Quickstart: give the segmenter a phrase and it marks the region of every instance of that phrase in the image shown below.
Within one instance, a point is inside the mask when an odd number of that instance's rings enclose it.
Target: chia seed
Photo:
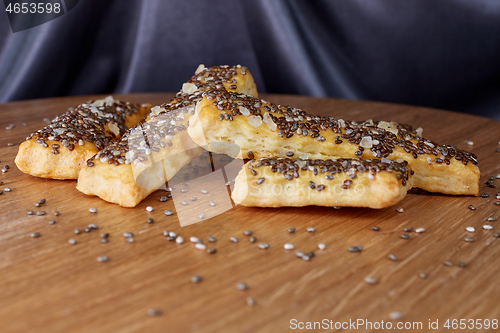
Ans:
[[[147,313],[149,316],[153,317],[162,315],[162,311],[160,309],[152,308],[148,310]]]
[[[247,290],[248,290],[248,286],[244,283],[238,283],[236,286],[237,289],[242,291]]]
[[[398,257],[393,254],[389,254],[389,256],[388,256],[390,260],[394,261],[398,261],[399,259]]]
[[[99,256],[98,258],[97,256],[97,261],[100,262],[105,262],[109,261],[109,257],[105,256]]]
[[[362,250],[362,246],[352,246],[348,248],[349,252],[361,252]]]
[[[196,249],[201,250],[206,250],[206,245],[202,243],[196,243],[195,246]]]
[[[202,277],[198,275],[196,275],[192,277],[191,280],[192,283],[198,283],[202,281]]]

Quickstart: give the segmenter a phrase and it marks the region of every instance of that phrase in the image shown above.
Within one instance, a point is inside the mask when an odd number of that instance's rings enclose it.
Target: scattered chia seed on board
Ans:
[[[200,275],[196,275],[192,277],[191,280],[192,283],[200,283],[203,279]]]

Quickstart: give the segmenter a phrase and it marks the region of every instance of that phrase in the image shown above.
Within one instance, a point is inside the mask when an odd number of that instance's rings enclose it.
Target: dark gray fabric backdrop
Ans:
[[[190,77],[200,62],[209,65],[240,63],[249,67],[261,92],[299,94],[385,101],[440,108],[479,114],[500,119],[500,0],[332,0],[328,1],[284,0],[80,0],[75,8],[55,20],[22,32],[12,33],[6,14],[0,12],[0,102],[22,99],[94,93],[177,91],[183,82]]]

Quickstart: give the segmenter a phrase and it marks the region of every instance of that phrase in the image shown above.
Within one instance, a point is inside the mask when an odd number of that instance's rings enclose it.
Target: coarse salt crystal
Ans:
[[[252,115],[247,118],[249,124],[256,128],[260,126],[262,123],[262,119],[258,116],[254,116]]]
[[[264,115],[263,120],[268,126],[268,128],[272,131],[276,131],[277,127],[277,126],[272,119],[269,113],[267,111]]]
[[[250,114],[250,112],[246,107],[240,106],[239,105],[239,109],[238,107],[240,113],[245,116],[249,116]]]
[[[107,96],[105,99],[106,106],[111,106],[114,102],[114,100],[112,96]]]
[[[377,126],[377,127],[385,130],[390,132],[394,134],[396,134],[398,133],[398,129],[391,123],[383,121],[380,121]]]
[[[63,134],[66,130],[63,128],[58,128],[54,129],[54,132],[58,135],[59,135]]]
[[[365,136],[364,138],[363,136],[360,142],[360,146],[364,148],[372,148],[373,146],[372,142],[372,138],[369,136]]]
[[[296,162],[295,162],[299,167],[300,168],[304,167],[305,166],[307,162],[302,160],[296,160]]]
[[[186,94],[191,94],[195,92],[198,89],[196,85],[192,83],[184,83],[182,87],[182,92]]]
[[[108,125],[109,130],[115,134],[116,135],[118,135],[120,133],[120,129],[119,128],[114,122],[110,122]]]
[[[155,106],[153,107],[152,107],[150,111],[152,115],[157,115],[161,113],[161,112],[165,112],[166,110],[166,109],[159,106]]]
[[[96,107],[100,107],[104,105],[105,101],[104,99],[102,99],[94,101],[93,105]]]
[[[197,68],[195,72],[195,76],[196,75],[200,73],[204,70],[205,70],[205,68],[204,64],[200,64]]]

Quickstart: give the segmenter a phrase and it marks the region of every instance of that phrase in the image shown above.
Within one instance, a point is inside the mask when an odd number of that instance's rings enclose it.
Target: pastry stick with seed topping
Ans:
[[[128,128],[136,125],[146,116],[150,109],[150,105],[146,104],[141,105],[115,100],[110,95],[104,99],[87,102],[69,110],[64,114],[55,118],[51,123],[42,129],[32,134],[20,146],[15,161],[18,168],[25,173],[43,178],[62,179],[76,179],[81,168],[86,162],[90,158],[112,141],[122,136]]]
[[[209,68],[200,65],[195,74],[188,82],[183,84],[182,90],[168,103],[153,107],[147,118],[129,131],[118,141],[111,144],[90,159],[79,174],[77,189],[86,194],[98,196],[104,200],[126,207],[134,207],[150,194],[155,191],[176,174],[180,169],[202,153],[203,149],[193,142],[187,133],[188,119],[194,112],[195,104],[202,99],[203,93],[213,88],[233,90],[246,94],[257,95],[256,87],[252,77],[245,66],[217,66]]]
[[[226,152],[233,157],[247,158],[276,157],[286,157],[317,159],[336,157],[370,159],[380,159],[384,162],[406,160],[414,174],[414,186],[433,192],[460,195],[477,195],[480,174],[475,155],[448,145],[439,145],[421,137],[421,129],[413,130],[411,127],[383,121],[377,122],[370,121],[359,123],[336,118],[315,116],[293,107],[276,105],[263,100],[242,94],[215,89],[206,93],[203,99],[197,105],[195,114],[190,119],[188,133],[196,144],[207,146],[211,152]],[[227,150],[226,143],[232,143],[240,147],[240,151]]]
[[[270,207],[282,207],[286,206],[301,207],[311,205],[332,207],[336,206],[361,207],[366,207],[378,209],[388,207],[397,203],[403,199],[411,185],[410,171],[406,162],[382,162],[376,159],[371,160],[349,159],[322,159],[308,160],[284,158],[260,158],[246,163],[236,178],[232,198],[235,203],[245,206]]]

